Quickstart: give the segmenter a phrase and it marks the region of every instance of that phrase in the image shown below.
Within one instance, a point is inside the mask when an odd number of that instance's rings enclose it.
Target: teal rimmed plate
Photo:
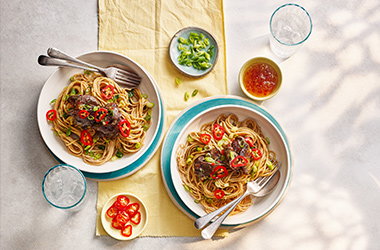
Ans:
[[[247,211],[227,218],[222,225],[225,227],[241,227],[260,220],[270,214],[280,202],[284,196],[290,181],[292,161],[289,144],[286,136],[282,128],[272,115],[261,107],[256,105],[241,98],[232,96],[217,96],[203,99],[189,107],[180,114],[172,124],[165,138],[161,152],[161,165],[162,177],[169,195],[176,206],[192,219],[194,220],[207,213],[203,209],[200,204],[195,203],[189,193],[183,188],[181,179],[177,169],[176,156],[176,152],[179,146],[185,143],[188,133],[192,131],[199,131],[200,126],[205,123],[215,120],[221,114],[235,114],[242,120],[249,117],[255,119],[260,126],[265,136],[269,137],[270,141],[270,149],[274,150],[280,163],[281,178],[272,193],[262,198],[254,198],[254,204]]]
[[[170,42],[169,49],[169,55],[172,62],[176,68],[184,74],[188,76],[195,77],[199,77],[203,76],[207,74],[212,70],[215,65],[217,61],[218,55],[218,45],[216,40],[210,33],[203,29],[196,27],[186,27],[186,28],[179,30],[172,38]],[[210,45],[214,47],[212,55],[209,62],[213,65],[207,69],[203,70],[196,69],[193,67],[179,64],[178,59],[181,53],[178,48],[178,43],[179,45],[178,39],[181,37],[188,39],[190,32],[198,33],[202,33],[209,41],[209,45],[206,47],[210,49]]]
[[[81,55],[79,59],[103,67],[115,64],[119,64],[124,65],[139,75],[142,79],[141,83],[138,88],[144,93],[148,95],[148,99],[152,102],[156,104],[153,108],[150,128],[147,132],[143,147],[137,153],[126,155],[120,159],[113,161],[109,161],[99,166],[95,166],[84,163],[82,159],[70,154],[63,143],[51,130],[51,126],[46,120],[45,115],[47,111],[51,109],[50,101],[56,98],[63,89],[69,82],[69,78],[74,74],[82,71],[69,68],[60,68],[49,77],[41,91],[37,107],[37,119],[40,133],[49,150],[59,162],[74,166],[83,172],[86,177],[96,180],[111,180],[121,178],[132,174],[139,170],[153,155],[160,144],[163,135],[164,119],[164,113],[162,101],[157,84],[149,73],[141,66],[136,62],[125,56],[114,52],[104,51],[97,51]]]

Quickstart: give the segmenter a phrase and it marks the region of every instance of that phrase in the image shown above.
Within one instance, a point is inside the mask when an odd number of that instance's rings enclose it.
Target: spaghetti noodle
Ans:
[[[220,115],[216,120],[203,125],[199,132],[192,132],[188,135],[186,143],[180,146],[177,152],[177,164],[184,188],[190,193],[196,203],[200,203],[204,208],[207,213],[215,210],[242,195],[246,189],[246,183],[262,176],[271,175],[275,170],[277,162],[275,153],[268,148],[269,140],[265,138],[259,126],[253,119],[249,119],[239,122],[236,115],[231,114],[229,115]],[[240,202],[231,214],[236,214],[246,210],[253,203],[249,195]]]
[[[139,89],[132,89],[122,88],[111,79],[94,72],[85,71],[83,74],[76,74],[70,78],[70,83],[60,94],[57,99],[52,101],[54,109],[47,112],[47,119],[52,122],[52,129],[64,143],[70,153],[78,157],[82,158],[84,162],[94,165],[100,165],[110,160],[120,158],[125,154],[137,152],[142,148],[147,131],[150,125],[151,115],[154,104],[149,102],[146,95],[142,94]]]

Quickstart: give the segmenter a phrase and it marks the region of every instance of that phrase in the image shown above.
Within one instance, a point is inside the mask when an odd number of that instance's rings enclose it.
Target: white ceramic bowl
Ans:
[[[104,67],[114,64],[121,64],[126,66],[139,75],[142,79],[141,83],[138,88],[144,93],[148,95],[148,99],[155,104],[152,114],[151,126],[147,133],[143,147],[137,152],[133,154],[129,154],[118,160],[113,161],[109,161],[100,166],[94,166],[86,163],[80,158],[70,154],[61,139],[55,135],[51,129],[53,127],[46,120],[45,113],[51,109],[50,101],[58,97],[59,93],[69,84],[69,79],[73,74],[83,72],[82,70],[70,68],[60,68],[49,77],[42,89],[38,100],[37,115],[38,124],[42,138],[53,155],[57,157],[59,161],[76,167],[84,172],[85,176],[95,179],[113,179],[123,177],[132,174],[138,170],[151,158],[158,147],[162,136],[163,118],[163,108],[162,103],[157,85],[154,80],[144,68],[134,61],[123,55],[113,52],[98,51],[88,53],[78,57],[80,59],[87,62]],[[101,175],[107,173],[115,173],[108,175]]]
[[[105,204],[102,209],[101,215],[101,219],[102,225],[107,234],[116,239],[121,240],[130,240],[135,238],[141,234],[144,230],[148,222],[148,212],[145,205],[144,204],[138,197],[132,194],[128,193],[120,193],[111,197]],[[139,212],[141,213],[141,220],[139,224],[137,225],[132,225],[132,233],[130,237],[126,237],[121,234],[121,230],[113,228],[111,224],[112,220],[112,219],[107,216],[106,213],[109,207],[113,206],[112,205],[116,200],[118,195],[124,195],[128,197],[130,201],[130,203],[135,203],[135,202],[140,204]]]
[[[277,158],[280,163],[280,168],[281,176],[279,181],[276,186],[270,194],[262,198],[254,198],[254,204],[246,211],[236,215],[230,216],[224,221],[223,226],[243,226],[261,219],[270,213],[279,203],[283,197],[290,181],[291,169],[291,158],[290,149],[285,134],[277,122],[269,113],[258,106],[242,99],[230,96],[224,96],[204,99],[183,111],[173,123],[165,139],[162,149],[161,163],[163,178],[169,194],[176,205],[186,214],[191,218],[195,219],[206,214],[203,208],[200,204],[195,203],[191,196],[184,188],[178,170],[176,159],[176,152],[179,146],[185,143],[189,133],[193,131],[199,131],[202,124],[215,120],[221,114],[233,114],[237,115],[240,121],[246,118],[254,118],[260,126],[265,136],[270,138],[270,149],[276,152]]]

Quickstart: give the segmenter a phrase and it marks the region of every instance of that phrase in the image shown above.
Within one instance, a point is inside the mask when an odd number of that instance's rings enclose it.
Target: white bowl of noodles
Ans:
[[[276,153],[276,158],[280,166],[279,170],[281,174],[280,180],[270,194],[262,198],[253,198],[253,204],[249,206],[247,210],[228,217],[222,225],[226,227],[233,226],[243,226],[261,219],[270,213],[279,203],[284,195],[289,183],[291,170],[291,160],[290,149],[287,140],[283,131],[277,122],[269,113],[256,105],[239,98],[227,96],[207,98],[186,109],[181,114],[173,124],[168,133],[161,152],[167,151],[170,146],[174,148],[168,153],[162,153],[162,168],[163,178],[170,196],[176,205],[186,214],[191,218],[195,219],[206,214],[205,208],[190,194],[188,187],[184,188],[183,176],[178,169],[179,165],[177,159],[180,147],[186,144],[188,135],[192,132],[198,132],[204,124],[214,121],[218,116],[234,114],[238,117],[239,121],[249,118],[255,120],[260,127],[264,136],[270,140],[269,148]],[[170,160],[165,161],[164,156],[170,153]],[[173,136],[177,138],[174,140],[168,138]]]
[[[41,135],[48,148],[58,161],[74,166],[83,171],[86,177],[102,180],[107,180],[120,178],[132,174],[141,168],[153,155],[159,144],[162,135],[163,119],[163,110],[162,103],[157,85],[149,73],[140,65],[127,57],[117,53],[102,51],[97,51],[82,55],[78,58],[89,63],[105,67],[116,64],[123,65],[138,74],[141,78],[141,84],[137,87],[144,95],[148,96],[149,101],[155,104],[152,108],[150,126],[146,133],[140,149],[134,153],[125,154],[119,159],[110,160],[98,166],[86,163],[81,158],[69,153],[68,149],[59,136],[55,135],[52,130],[52,125],[46,119],[46,112],[52,108],[50,102],[58,97],[65,87],[69,85],[71,76],[78,73],[82,73],[84,71],[70,68],[60,68],[49,77],[42,89],[39,97],[37,111],[37,119]]]

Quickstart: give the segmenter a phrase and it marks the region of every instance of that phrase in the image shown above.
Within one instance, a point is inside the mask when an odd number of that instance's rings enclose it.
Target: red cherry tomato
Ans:
[[[129,204],[126,209],[127,213],[132,217],[138,212],[140,205],[137,203],[131,203],[133,204]]]
[[[224,197],[225,195],[224,191],[220,189],[218,189],[214,191],[214,194],[215,198],[220,199]]]
[[[224,128],[220,125],[218,124],[214,124],[213,127],[213,136],[215,140],[220,140],[222,139],[225,132]]]
[[[138,225],[140,223],[141,219],[141,214],[140,212],[136,212],[134,216],[130,218],[130,220],[133,224]]]
[[[106,100],[112,99],[114,95],[114,86],[112,85],[108,85],[102,88],[101,89],[101,97]]]
[[[84,119],[88,117],[90,113],[86,110],[80,110],[78,114],[79,116],[79,118]]]
[[[87,130],[83,130],[81,133],[80,140],[82,143],[82,144],[86,146],[91,145],[93,144],[93,140],[91,135]]]
[[[130,132],[131,125],[130,125],[129,121],[125,120],[121,120],[118,125],[119,130],[121,134],[123,137],[127,137],[129,136]]]
[[[49,110],[48,112],[47,110],[46,116],[47,120],[52,121],[56,120],[57,118],[57,111],[55,110]]]
[[[108,217],[113,218],[115,218],[118,213],[118,209],[114,206],[111,206],[107,211],[106,213]]]
[[[200,137],[200,141],[205,144],[208,144],[211,140],[211,135],[204,133],[205,134],[201,134]]]
[[[123,236],[128,237],[132,235],[132,227],[131,225],[127,225],[122,229],[121,233]]]
[[[128,205],[129,201],[128,197],[124,195],[119,195],[117,198],[117,200],[120,204],[121,206],[126,207]]]

